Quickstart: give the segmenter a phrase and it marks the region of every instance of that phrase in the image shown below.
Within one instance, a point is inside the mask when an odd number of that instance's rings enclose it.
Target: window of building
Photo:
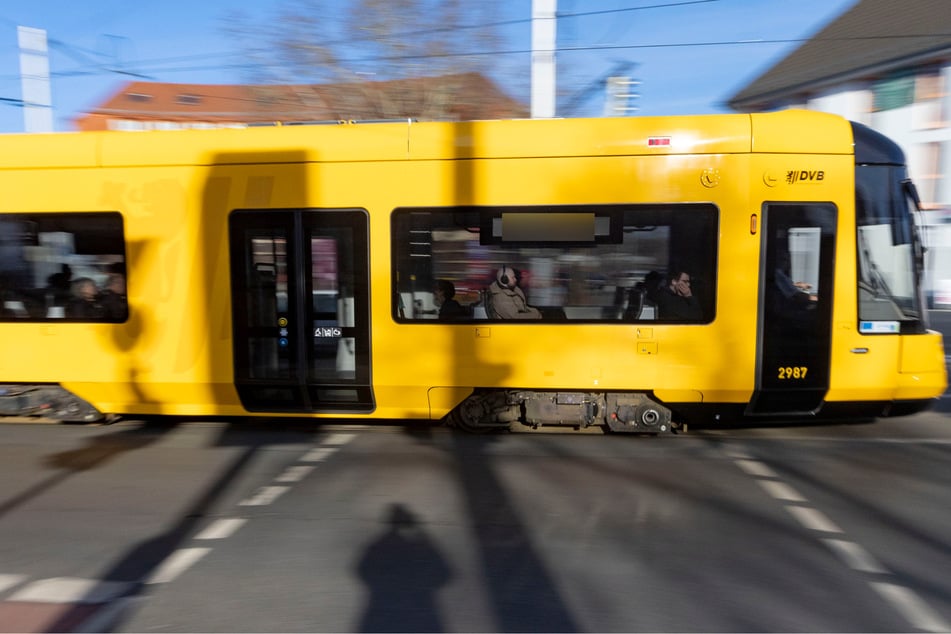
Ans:
[[[176,101],[178,104],[185,105],[196,105],[201,103],[201,98],[199,95],[191,94],[181,94],[177,96]]]
[[[108,129],[120,131],[140,131],[145,129],[144,123],[142,121],[123,119],[109,119],[107,123]]]
[[[914,103],[916,82],[914,75],[907,73],[890,76],[877,82],[873,86],[873,111],[881,111],[899,108]]]
[[[127,319],[125,248],[122,217],[118,212],[95,213],[0,214],[0,321],[48,321],[123,322]]]
[[[131,93],[126,93],[126,97],[131,101],[140,102],[146,102],[151,101],[153,97],[149,94],[143,93],[129,92]]]
[[[513,313],[496,305],[499,301],[527,305],[522,317],[545,321],[706,323],[714,318],[716,279],[718,210],[712,204],[672,204],[668,205],[586,205],[527,207],[402,208],[393,213],[394,317],[400,321],[448,319],[459,321],[508,319]],[[674,276],[690,287],[689,297],[672,297],[667,287]],[[452,291],[459,306],[443,307]]]
[[[920,70],[916,76],[915,91],[915,101],[921,101],[939,99],[944,96],[944,85],[943,76],[938,68],[930,68],[925,70]]]

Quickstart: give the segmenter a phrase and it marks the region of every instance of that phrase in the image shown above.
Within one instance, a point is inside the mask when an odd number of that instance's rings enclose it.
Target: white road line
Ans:
[[[266,486],[260,488],[254,496],[243,501],[238,505],[245,506],[261,506],[268,505],[289,490],[289,487],[283,486]]]
[[[124,582],[110,582],[92,579],[65,577],[55,577],[32,582],[10,596],[9,601],[60,603],[104,603],[120,595],[129,589],[132,584]]]
[[[288,467],[283,474],[276,478],[276,482],[298,482],[305,478],[314,469],[314,465],[301,465]]]
[[[337,451],[339,450],[335,447],[319,447],[311,450],[300,459],[302,462],[321,462]]]
[[[827,538],[823,538],[822,541],[851,568],[857,571],[875,574],[889,574],[889,571],[879,564],[876,559],[861,546],[856,543],[844,540]]]
[[[4,592],[9,589],[21,583],[27,578],[26,575],[4,574],[0,574],[0,593]]]
[[[734,462],[749,475],[760,477],[778,478],[778,475],[771,469],[763,463],[755,460],[747,460],[741,459]]]
[[[215,521],[194,537],[197,540],[225,539],[235,533],[247,520],[244,518],[223,518]]]
[[[786,509],[801,525],[810,530],[827,533],[843,533],[842,529],[823,513],[813,508],[802,505],[808,501],[792,487],[784,483],[774,471],[761,462],[741,456],[741,452],[733,450],[734,463],[748,474],[760,478],[774,478],[770,480],[757,480],[770,496],[777,499],[801,503],[784,505]],[[895,584],[870,580],[871,587],[880,595],[916,629],[929,632],[951,632],[951,626],[921,598],[908,588]],[[850,568],[859,572],[880,575],[892,575],[890,571],[877,561],[874,556],[857,543],[846,540],[822,537],[821,541],[828,547]]]
[[[842,533],[842,530],[823,513],[815,509],[809,507],[786,505],[786,509],[807,529],[823,532]]]
[[[173,580],[208,553],[212,549],[208,548],[184,548],[176,551],[169,555],[149,577],[143,582],[146,584],[154,584],[167,583]]]
[[[907,588],[895,584],[880,582],[872,582],[871,586],[912,624],[918,629],[930,632],[951,632],[951,626],[946,622],[912,591]]]
[[[806,499],[790,486],[781,481],[769,480],[756,480],[766,491],[770,495],[774,498],[781,500],[797,502],[806,502]]]
[[[320,443],[321,445],[328,446],[334,445],[339,446],[349,443],[355,436],[355,434],[340,433],[336,433],[329,436]]]

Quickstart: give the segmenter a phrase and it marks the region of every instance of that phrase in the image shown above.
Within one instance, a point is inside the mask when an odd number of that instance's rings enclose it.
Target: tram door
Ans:
[[[836,209],[832,204],[802,203],[771,203],[764,205],[760,278],[756,388],[747,413],[755,415],[811,414],[819,408],[829,388],[831,345],[831,313],[833,305]]]
[[[229,218],[231,268],[234,369],[235,386],[244,407],[250,411],[303,412],[368,412],[374,408],[370,371],[368,224],[365,210],[237,210]]]

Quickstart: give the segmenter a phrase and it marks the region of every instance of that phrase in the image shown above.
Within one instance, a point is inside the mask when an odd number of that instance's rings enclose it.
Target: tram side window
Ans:
[[[505,319],[492,303],[500,296],[494,285],[503,277],[510,294],[524,293],[526,322],[669,323],[708,323],[714,319],[716,283],[718,209],[712,204],[647,204],[643,205],[595,205],[418,208],[398,208],[392,215],[393,289],[393,315],[399,321],[471,321]],[[444,309],[446,281],[451,283],[461,310],[454,306],[451,318]],[[691,297],[669,300],[666,294],[676,293],[676,276]],[[685,311],[670,310],[683,304]]]
[[[124,322],[129,314],[126,293],[126,259],[122,216],[116,212],[0,214],[0,321],[29,321]]]

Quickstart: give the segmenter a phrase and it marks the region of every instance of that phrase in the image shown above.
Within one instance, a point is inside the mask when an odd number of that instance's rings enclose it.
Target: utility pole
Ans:
[[[636,89],[640,84],[640,82],[627,76],[612,76],[607,78],[606,85],[606,95],[604,111],[604,116],[627,116],[637,111],[638,107],[635,102],[640,96]]]
[[[556,75],[555,56],[556,30],[556,10],[557,0],[532,0],[532,56],[531,79],[531,117],[536,118],[550,118],[555,116]]]
[[[24,116],[24,131],[28,133],[33,132],[53,132],[53,127],[47,35],[45,30],[22,26],[18,26],[18,40],[20,51],[20,65],[22,97]]]

